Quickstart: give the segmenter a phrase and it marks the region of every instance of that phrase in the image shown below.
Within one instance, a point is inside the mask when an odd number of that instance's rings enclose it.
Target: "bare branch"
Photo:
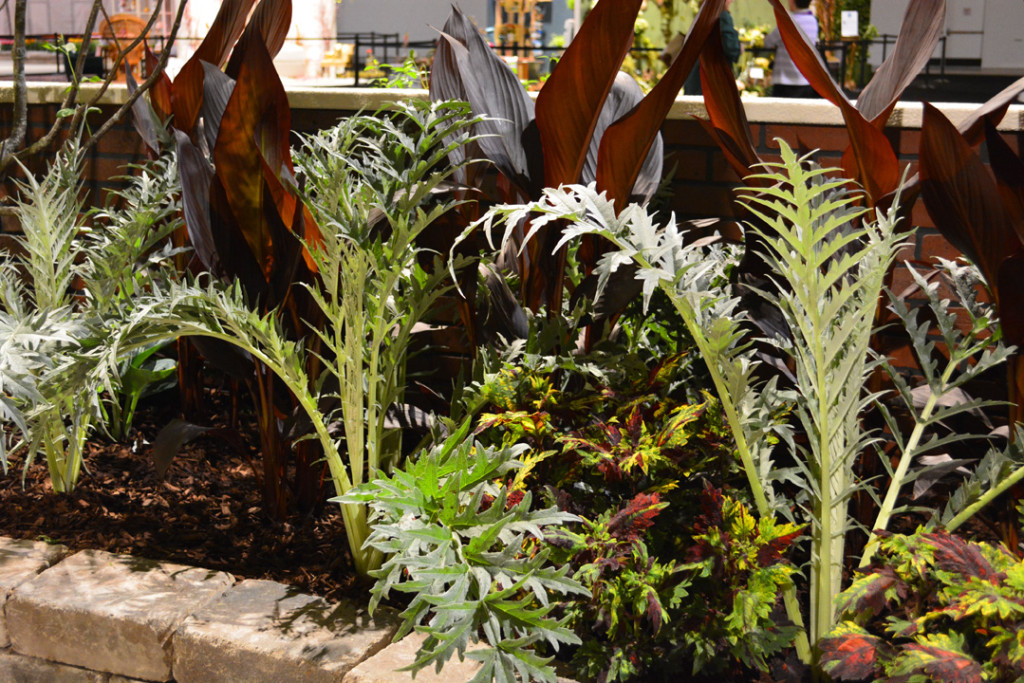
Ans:
[[[69,130],[76,130],[81,124],[89,109],[95,106],[116,77],[117,69],[128,53],[142,42],[159,17],[164,0],[158,0],[156,7],[151,14],[143,32],[124,48],[119,50],[113,66],[96,93],[87,103],[77,104],[80,82],[78,78],[73,78],[60,109],[68,109],[74,106],[74,115],[70,117]],[[129,97],[127,101],[83,144],[83,150],[89,150],[115,125],[122,120],[131,107],[156,81],[163,72],[182,21],[184,9],[187,3],[183,1],[179,5],[176,17],[165,47],[154,70]],[[68,119],[58,118],[46,134],[27,148],[14,151],[0,158],[0,174],[15,159],[20,160],[39,153],[51,146]],[[91,37],[100,12],[107,16],[101,0],[94,0],[76,64],[76,74],[80,74],[84,66],[84,60],[91,44]],[[26,0],[15,0],[20,3]],[[115,38],[115,45],[119,45]]]
[[[25,37],[26,15],[27,0],[16,0],[14,23],[13,27],[15,40],[12,53],[13,58],[14,84],[14,117],[11,134],[5,139],[0,147],[0,171],[6,166],[13,153],[19,150],[24,144],[27,131],[27,88],[25,72],[26,48]]]
[[[161,54],[158,63],[152,72],[130,95],[128,99],[83,145],[83,150],[87,152],[97,143],[99,139],[123,118],[142,94],[151,88],[163,72],[169,57],[171,49],[175,41],[183,16],[183,12],[186,2],[181,2],[178,8],[177,14],[164,49]],[[157,13],[162,3],[161,0],[157,7]],[[127,54],[127,50],[121,53],[122,57]],[[150,26],[154,22],[151,17]],[[149,25],[145,31],[148,32]]]
[[[43,137],[24,149],[14,150],[0,158],[0,174],[15,160],[22,160],[30,156],[37,154],[50,147],[64,126],[65,118],[57,118],[49,130]],[[92,8],[86,25],[82,43],[75,66],[76,74],[81,73],[84,66],[85,57],[91,44],[91,37],[102,0],[94,0]],[[79,89],[79,78],[73,78],[60,108],[65,109],[69,108],[76,102]],[[70,129],[74,130],[80,125],[85,107],[76,107],[74,116],[71,118]]]
[[[114,34],[113,39],[118,52],[114,60],[110,73],[101,86],[99,90],[88,104],[90,107],[95,105],[107,90],[110,84],[116,77],[117,72],[121,64],[125,62],[127,55],[147,37],[150,30],[155,23],[162,9],[164,0],[159,0],[146,25],[139,35],[129,43],[126,47],[122,49],[118,37]],[[101,11],[109,26],[110,19],[101,3]],[[182,3],[182,7],[179,7],[179,16],[183,15],[181,9],[187,3]],[[165,53],[169,50],[165,49]]]

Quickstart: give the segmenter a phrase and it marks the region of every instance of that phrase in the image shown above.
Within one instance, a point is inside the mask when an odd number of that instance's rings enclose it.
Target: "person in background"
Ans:
[[[775,28],[764,40],[764,48],[776,49],[772,78],[773,85],[771,94],[775,97],[812,98],[819,96],[797,68],[782,42],[779,30]],[[818,21],[810,7],[812,0],[790,0],[789,5],[794,22],[808,37],[812,45],[817,44],[819,33]]]
[[[739,39],[739,35],[736,29],[731,15],[728,10],[734,0],[727,0],[725,8],[720,16],[719,22],[725,56],[731,65],[738,61],[742,49]],[[702,95],[702,90],[699,65],[699,60],[689,74],[683,86],[683,95]],[[685,35],[681,33],[676,35],[666,48],[660,55],[660,59],[669,67],[681,51]]]

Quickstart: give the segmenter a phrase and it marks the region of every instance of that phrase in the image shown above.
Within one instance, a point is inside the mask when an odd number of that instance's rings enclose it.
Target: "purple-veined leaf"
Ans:
[[[599,145],[604,132],[612,124],[628,112],[644,98],[643,91],[632,76],[625,72],[619,71],[601,110],[587,154],[580,181],[583,185],[596,181]],[[637,197],[645,203],[653,197],[661,180],[664,148],[662,137],[659,132],[654,143],[632,189],[632,196]]]
[[[520,139],[534,117],[534,104],[512,70],[490,49],[477,29],[458,8],[454,8],[441,34],[441,41],[447,43],[441,60],[432,72],[431,81],[435,79],[434,70],[441,79],[437,87],[438,92],[447,95],[458,91],[460,82],[464,99],[469,102],[474,115],[489,117],[475,127],[474,134],[483,136],[477,141],[485,156],[493,162],[503,174],[527,196],[532,196],[532,190],[539,179],[530,177],[530,166]]]
[[[224,0],[203,41],[192,56],[179,72],[174,81],[171,97],[176,127],[191,135],[194,128],[201,104],[204,73],[201,64],[204,60],[220,67],[225,63],[235,43],[244,30],[246,20],[255,0]]]
[[[1020,240],[1024,245],[1024,161],[1010,147],[996,129],[992,122],[985,119],[985,136],[990,166],[996,181],[997,188],[1008,213],[1008,217]]]
[[[780,0],[771,0],[778,28],[787,51],[802,74],[820,95],[840,108],[850,137],[851,147],[844,153],[842,165],[847,176],[855,180],[863,187],[872,203],[876,203],[897,188],[900,178],[900,171],[898,159],[888,140],[881,131],[886,121],[881,121],[874,124],[866,119],[848,99],[832,78],[819,53],[792,18]]]
[[[740,177],[748,176],[760,161],[735,81],[731,65],[727,61],[721,41],[719,28],[716,24],[700,56],[701,79],[705,105],[709,115],[710,125],[699,119],[707,132],[718,141],[727,160]]]
[[[260,266],[265,278],[269,278],[275,266],[273,242],[262,205],[270,198],[265,196],[263,161],[279,173],[284,164],[290,165],[290,152],[288,148],[288,132],[290,128],[290,110],[285,92],[261,39],[245,40],[245,55],[237,82],[225,109],[213,154],[216,167],[229,206],[251,252]]]
[[[605,100],[633,41],[635,20],[643,0],[616,0],[615,2],[599,3],[592,9],[542,89],[537,100],[537,121],[545,156],[545,183],[549,188],[579,182]]]
[[[160,154],[160,142],[156,130],[154,122],[155,113],[150,103],[144,97],[140,97],[133,103],[131,111],[133,126],[139,134],[151,155],[156,156]],[[129,94],[133,94],[138,87],[133,74],[131,64],[125,64],[126,86]]]
[[[223,115],[235,86],[235,81],[217,67],[207,62],[201,62],[204,70],[203,97],[199,114],[203,122],[203,131],[208,149],[212,151],[215,147]]]
[[[253,12],[239,42],[234,49],[225,69],[226,73],[233,78],[237,78],[241,65],[241,61],[244,57],[244,51],[240,47],[248,36],[254,39],[258,36],[265,46],[271,58],[277,55],[285,41],[292,17],[292,0],[262,0]]]
[[[598,156],[597,189],[607,194],[620,207],[624,206],[634,186],[657,135],[676,97],[698,58],[703,44],[717,24],[726,0],[706,0],[701,7],[684,41],[681,51],[654,89],[627,115],[608,128],[602,138]]]
[[[998,275],[1001,262],[1019,248],[1019,241],[1006,213],[994,181],[980,159],[960,133],[936,108],[926,103],[924,107],[920,153],[920,172],[922,192],[926,207],[937,228],[950,243],[978,265],[994,293],[998,305],[1000,298]]]
[[[946,6],[945,0],[911,0],[904,16],[894,49],[859,95],[857,101],[857,109],[869,120],[877,125],[884,125],[900,96],[928,62],[944,30]]]
[[[195,254],[206,270],[218,276],[222,273],[220,259],[211,227],[210,214],[210,189],[213,178],[213,169],[200,151],[182,131],[174,130],[179,170],[182,188],[182,203],[186,229]]]

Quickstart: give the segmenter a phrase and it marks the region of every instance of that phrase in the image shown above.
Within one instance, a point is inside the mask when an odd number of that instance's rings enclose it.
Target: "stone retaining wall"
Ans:
[[[382,608],[371,618],[360,603],[331,603],[274,581],[236,579],[227,573],[88,550],[72,554],[63,546],[0,537],[0,683],[139,683],[146,681],[186,683],[405,683],[412,680],[410,673],[394,671],[411,663],[419,644],[415,636],[390,644],[400,622],[394,612]],[[476,663],[452,661],[440,675],[425,669],[416,676],[417,683],[455,683],[472,678]]]

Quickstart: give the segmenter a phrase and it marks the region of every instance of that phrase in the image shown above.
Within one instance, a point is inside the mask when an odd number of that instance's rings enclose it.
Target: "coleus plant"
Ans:
[[[969,542],[949,533],[920,530],[911,535],[884,535],[875,565],[856,576],[851,586],[839,596],[838,608],[842,619],[819,644],[823,669],[837,680],[903,681],[924,680],[954,683],[990,680],[1019,680],[1024,673],[1024,648],[1021,643],[1021,626],[1024,615],[1024,564],[1003,548],[983,543]]]
[[[456,8],[443,28],[429,83],[432,99],[461,99],[469,102],[475,115],[491,118],[479,125],[478,149],[466,149],[494,162],[506,186],[504,201],[539,199],[543,188],[582,182],[595,182],[621,209],[631,198],[650,199],[660,181],[662,162],[660,127],[724,7],[724,0],[707,0],[698,12],[678,58],[646,98],[632,78],[618,71],[633,42],[635,19],[643,4],[642,0],[620,0],[595,5],[534,102],[508,66],[489,48],[477,28]],[[553,249],[561,237],[560,224],[544,226],[519,257],[523,304],[534,311],[546,304],[551,311],[560,309],[563,293],[566,251]],[[592,239],[582,246],[581,263],[589,274],[602,251]],[[479,176],[465,180],[479,185]]]

